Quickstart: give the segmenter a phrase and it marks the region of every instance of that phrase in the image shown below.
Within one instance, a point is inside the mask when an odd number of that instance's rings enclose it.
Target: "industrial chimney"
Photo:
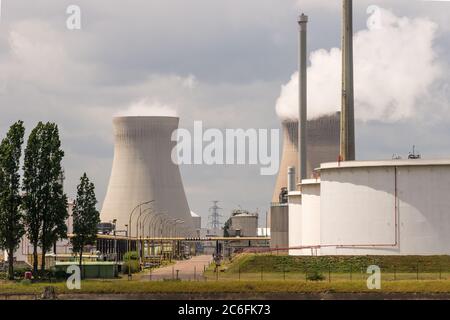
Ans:
[[[111,221],[117,218],[117,228],[122,229],[129,223],[130,213],[138,204],[153,200],[152,207],[154,213],[166,213],[169,217],[164,217],[169,224],[169,220],[180,229],[183,228],[185,235],[195,234],[191,215],[178,166],[172,162],[171,154],[176,142],[171,140],[172,134],[178,127],[179,119],[175,117],[117,117],[113,119],[115,138],[115,151],[111,175],[107,192],[101,214],[102,221]],[[134,214],[131,235],[136,235],[135,223],[138,215]],[[157,219],[153,219],[155,224]]]
[[[304,13],[298,18],[299,30],[299,117],[300,121],[299,134],[299,150],[300,154],[299,159],[300,163],[299,164],[300,171],[299,172],[299,182],[307,178],[307,171],[306,167],[307,157],[307,143],[306,139],[307,125],[307,28],[308,18]]]
[[[353,65],[353,9],[352,0],[343,0],[342,38],[342,102],[341,117],[340,140],[340,157],[342,161],[348,161],[355,160],[355,140],[354,107]]]

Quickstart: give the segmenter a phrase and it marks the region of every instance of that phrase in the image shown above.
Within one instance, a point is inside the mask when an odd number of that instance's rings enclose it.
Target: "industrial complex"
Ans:
[[[283,119],[283,148],[279,170],[271,199],[266,199],[271,208],[265,229],[259,228],[262,224],[259,214],[244,210],[233,210],[225,228],[220,227],[217,200],[212,208],[211,229],[204,228],[200,216],[190,210],[179,168],[173,161],[173,152],[176,142],[171,139],[178,128],[180,118],[172,116],[122,116],[113,118],[115,149],[108,189],[101,211],[101,218],[96,245],[86,249],[97,259],[117,265],[123,262],[125,254],[136,251],[141,267],[153,266],[155,260],[187,259],[198,253],[212,255],[220,261],[223,256],[254,247],[263,252],[274,252],[296,256],[363,255],[450,255],[450,197],[446,196],[450,188],[450,160],[429,160],[416,157],[378,161],[358,161],[355,157],[355,135],[353,73],[353,34],[352,1],[343,0],[342,39],[342,78],[341,111],[308,119],[308,109],[313,109],[315,105],[308,105],[307,92],[307,49],[308,17],[303,14],[298,18],[299,34],[299,100],[298,119]],[[72,220],[68,217],[68,239],[56,242],[52,255],[54,266],[64,266],[71,254]],[[30,242],[24,237],[15,257],[19,261],[30,263]],[[73,202],[68,209],[72,213]]]
[[[397,159],[385,161],[355,161],[355,142],[353,86],[352,1],[343,1],[342,49],[342,106],[339,123],[332,115],[327,121],[316,119],[314,135],[309,132],[311,120],[307,122],[307,109],[315,106],[307,106],[306,38],[308,18],[304,15],[299,17],[300,39],[300,88],[299,123],[306,130],[298,130],[295,122],[283,123],[285,132],[282,162],[272,201],[271,212],[271,249],[287,252],[291,255],[441,255],[450,254],[450,199],[445,196],[450,187],[450,160],[423,160],[416,157],[406,160]],[[319,147],[317,141],[322,141]]]

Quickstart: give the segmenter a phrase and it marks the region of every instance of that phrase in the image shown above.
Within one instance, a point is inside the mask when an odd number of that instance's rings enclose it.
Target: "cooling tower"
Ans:
[[[312,177],[314,169],[319,168],[321,163],[338,161],[340,146],[340,113],[338,113],[323,116],[307,121],[307,178]],[[279,197],[282,187],[288,187],[288,167],[294,167],[298,175],[299,158],[298,145],[298,121],[286,120],[282,123],[283,129],[283,149],[279,171],[272,199],[272,202],[279,202]]]
[[[173,221],[177,219],[184,221],[183,225],[189,234],[194,234],[193,224],[180,173],[178,166],[171,161],[171,151],[175,146],[176,142],[171,140],[172,133],[178,128],[179,119],[175,117],[117,117],[113,119],[115,143],[115,149],[112,170],[108,188],[101,214],[101,221],[111,221],[117,218],[117,229],[123,230],[129,222],[130,214],[136,206],[147,201],[154,200],[151,206],[154,213],[166,213]],[[134,214],[132,226],[131,235],[136,235],[136,221],[138,214]],[[143,206],[143,210],[149,206]]]
[[[272,202],[276,203],[279,202],[279,197],[282,187],[288,187],[287,177],[288,177],[288,167],[294,167],[297,174],[298,172],[299,159],[298,146],[298,121],[286,120],[282,122],[283,134],[283,150],[279,169],[279,173],[276,181],[275,188],[272,199]]]

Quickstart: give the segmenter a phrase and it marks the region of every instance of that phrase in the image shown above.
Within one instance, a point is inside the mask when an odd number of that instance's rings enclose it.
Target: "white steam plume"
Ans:
[[[148,99],[143,99],[132,104],[125,110],[120,111],[115,114],[115,116],[120,116],[124,117],[129,116],[158,116],[177,117],[177,111],[173,108],[169,106],[162,104],[158,102],[149,102]]]
[[[442,69],[436,59],[437,55],[433,46],[438,25],[426,18],[416,18],[398,17],[390,11],[372,6],[367,11],[371,14],[367,22],[368,29],[357,32],[354,37],[355,118],[364,121],[376,120],[390,122],[412,117],[416,114],[419,101],[423,102],[424,98],[432,86],[442,75]],[[330,51],[322,49],[312,52],[310,56],[310,66],[308,70],[308,117],[312,118],[340,110],[341,100],[341,50],[333,47]],[[298,73],[295,73],[287,84],[282,87],[281,94],[277,101],[276,110],[279,117],[283,119],[298,119]]]

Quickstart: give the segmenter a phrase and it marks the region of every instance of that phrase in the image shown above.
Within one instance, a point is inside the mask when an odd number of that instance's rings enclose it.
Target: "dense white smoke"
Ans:
[[[134,103],[130,107],[125,110],[117,112],[115,116],[158,116],[177,117],[177,111],[171,107],[162,104],[158,102],[149,102],[148,99],[143,99],[139,101]]]
[[[376,120],[390,122],[414,116],[419,102],[427,93],[431,87],[441,76],[441,68],[436,59],[437,55],[433,46],[436,37],[437,25],[428,19],[424,18],[416,18],[398,17],[388,10],[376,7],[370,7],[367,12],[371,14],[367,22],[367,29],[357,32],[354,36],[354,59],[355,117],[363,121]],[[328,113],[340,110],[341,98],[341,50],[336,47],[328,51],[323,49],[312,52],[310,56],[310,66],[308,70],[308,117],[313,118]],[[277,101],[276,110],[281,119],[298,119],[298,72],[296,72],[288,83],[282,87],[281,94]]]

